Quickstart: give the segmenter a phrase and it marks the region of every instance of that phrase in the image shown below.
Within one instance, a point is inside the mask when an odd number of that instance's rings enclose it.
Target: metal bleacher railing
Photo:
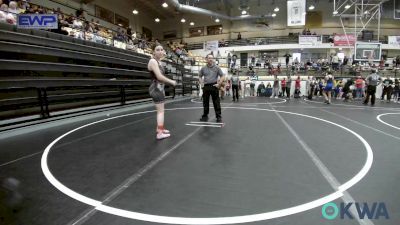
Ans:
[[[282,44],[297,44],[299,43],[299,39],[298,35],[291,35],[287,36],[266,37],[250,38],[244,39],[236,40],[238,39],[225,40],[221,40],[219,43],[219,47],[223,47],[246,46],[263,45]],[[200,43],[188,43],[187,48],[187,50],[191,50],[202,49],[204,48],[204,43],[202,42]],[[322,37],[322,43],[329,43],[333,41],[334,40],[330,40],[332,37],[332,35],[321,35]],[[380,42],[383,43],[387,43],[386,39],[381,39]],[[360,39],[359,41],[364,41]],[[376,39],[376,36],[373,37]]]
[[[63,115],[73,112],[96,110],[100,108],[150,101],[148,93],[148,87],[151,82],[147,67],[149,56],[131,51],[55,33],[42,30],[35,30],[19,29],[14,25],[0,23],[0,123],[0,128],[9,126],[15,123],[25,122],[29,120],[35,120]],[[165,61],[164,63],[168,72],[167,76],[179,81],[176,88],[166,86],[166,94],[169,98],[179,95],[192,94],[194,84],[193,75],[181,65],[173,62]]]
[[[271,37],[255,38],[251,38],[236,40],[235,39],[220,41],[219,45],[222,47],[243,46],[265,45],[274,44],[283,44],[294,43],[298,43],[298,38],[293,36],[278,36],[276,37]],[[190,43],[186,46],[188,50],[203,49],[203,43]]]

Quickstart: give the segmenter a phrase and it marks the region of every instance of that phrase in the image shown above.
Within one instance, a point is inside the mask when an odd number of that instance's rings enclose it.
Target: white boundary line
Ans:
[[[383,113],[385,114],[381,114],[376,117],[378,121],[393,128],[400,130],[400,127],[395,126],[386,122],[381,119],[382,116],[392,114],[400,114],[400,113]]]
[[[382,110],[380,109],[389,110],[400,110],[400,108],[384,107],[373,107],[367,106],[351,105],[347,104],[333,103],[329,104],[332,105],[340,105],[350,107],[356,107],[364,109],[366,108],[371,109],[377,109]],[[312,101],[307,99],[303,99],[304,101],[312,103],[325,104],[327,104],[322,102],[316,101]]]
[[[244,104],[259,105],[269,105],[278,104],[285,103],[288,101],[285,99],[280,99],[278,100],[283,100],[278,102],[264,103],[258,103],[244,102],[240,102],[237,104]],[[191,102],[196,103],[202,104],[204,102],[198,101],[195,99],[191,99]],[[233,104],[231,103],[220,103],[223,104]]]
[[[198,124],[203,124],[218,125],[222,125],[225,123],[211,122],[202,122],[192,121],[187,123]]]
[[[287,208],[270,212],[241,216],[210,218],[193,218],[175,217],[161,216],[135,212],[125,210],[104,205],[100,201],[87,197],[76,192],[67,187],[57,180],[50,171],[47,163],[49,154],[53,146],[64,137],[74,132],[92,125],[113,119],[134,115],[155,112],[155,110],[127,114],[101,120],[84,125],[70,131],[62,135],[49,144],[44,151],[41,160],[41,164],[42,170],[45,176],[52,185],[65,194],[83,203],[93,206],[98,210],[107,213],[127,218],[151,222],[177,224],[231,224],[253,222],[282,217],[306,211],[320,206],[339,198],[343,196],[343,192],[356,184],[367,174],[371,167],[373,162],[373,153],[371,148],[364,138],[355,132],[339,124],[323,119],[303,114],[276,110],[255,108],[233,107],[224,107],[230,109],[235,109],[263,111],[277,112],[287,114],[296,115],[321,121],[334,125],[343,129],[357,137],[364,145],[367,153],[367,158],[365,163],[361,170],[353,177],[342,185],[338,187],[338,190],[328,195],[310,202]],[[189,108],[180,108],[166,109],[167,111],[196,109],[202,109],[202,107],[191,107]]]
[[[204,124],[194,124],[186,123],[185,125],[189,126],[204,127],[212,127],[221,128],[222,126],[223,125],[218,125]]]
[[[300,144],[311,159],[315,165],[331,186],[333,189],[337,190],[337,189],[340,185],[340,183],[336,178],[329,170],[319,157],[315,153],[309,146],[292,127],[286,121],[278,112],[274,112],[282,122],[287,128],[291,134],[295,137],[299,144]],[[361,225],[374,225],[372,221],[368,219],[360,219],[357,215],[356,207],[353,204],[350,209],[351,213],[352,213],[359,223]],[[355,201],[353,197],[347,192],[349,191],[344,191],[343,194],[342,198],[345,202],[346,203],[354,203]]]

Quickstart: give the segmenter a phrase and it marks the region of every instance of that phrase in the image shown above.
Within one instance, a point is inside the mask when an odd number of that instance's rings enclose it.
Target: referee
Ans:
[[[204,122],[208,121],[209,105],[210,94],[211,95],[216,116],[216,121],[221,124],[222,120],[221,109],[219,95],[219,89],[221,86],[224,79],[224,75],[222,71],[214,62],[214,58],[212,54],[208,54],[206,57],[207,62],[206,66],[202,67],[199,73],[199,82],[204,85],[203,90],[203,105],[204,111],[202,116],[199,120]]]

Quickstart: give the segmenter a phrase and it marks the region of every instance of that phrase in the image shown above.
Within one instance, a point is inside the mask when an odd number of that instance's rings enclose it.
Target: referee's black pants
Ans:
[[[367,93],[366,97],[364,101],[364,104],[368,104],[369,100],[370,96],[371,98],[371,105],[374,105],[375,104],[375,100],[376,86],[372,85],[368,85],[367,89]]]
[[[232,91],[233,97],[233,101],[235,101],[235,98],[238,102],[239,100],[239,93],[238,89],[239,91],[239,86],[237,85],[232,85]]]
[[[217,119],[221,119],[222,118],[221,113],[221,109],[219,95],[219,89],[211,84],[205,84],[203,90],[203,106],[204,110],[203,117],[207,117],[209,113],[209,105],[210,95],[211,95],[216,116]]]

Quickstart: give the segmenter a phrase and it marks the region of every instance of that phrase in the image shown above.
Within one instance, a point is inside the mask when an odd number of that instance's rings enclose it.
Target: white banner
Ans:
[[[204,50],[207,51],[218,51],[218,47],[219,43],[218,41],[206,41],[204,44]]]
[[[400,36],[388,36],[388,44],[398,46],[400,46]]]
[[[319,35],[300,35],[299,38],[299,44],[302,45],[314,46],[322,44],[322,37]]]
[[[287,1],[287,26],[303,26],[305,25],[306,15],[306,1],[304,0],[294,0],[290,1]]]

